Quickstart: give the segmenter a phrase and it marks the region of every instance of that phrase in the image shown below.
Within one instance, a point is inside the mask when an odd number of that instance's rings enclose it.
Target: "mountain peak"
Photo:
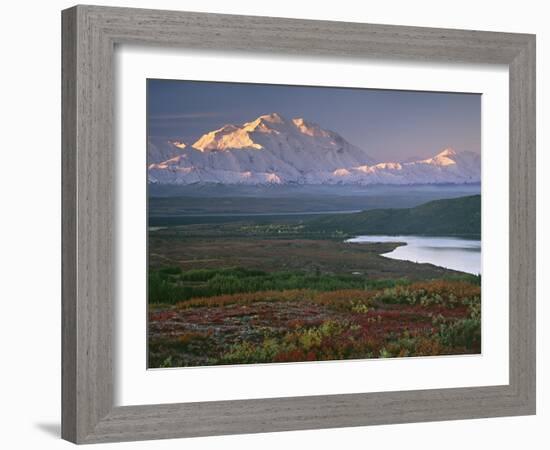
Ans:
[[[246,148],[251,149],[260,149],[263,147],[251,140],[246,128],[241,128],[231,124],[227,124],[221,128],[205,134],[193,144],[194,148],[201,151],[217,151],[224,150],[227,148],[242,149]]]
[[[449,147],[447,148],[446,148],[442,151],[435,156],[437,157],[453,157],[457,155],[457,151],[450,147]]]
[[[433,157],[426,159],[421,162],[438,166],[448,166],[455,165],[456,163],[457,152],[453,149],[449,147],[440,152]]]
[[[256,120],[261,120],[270,123],[277,123],[281,124],[286,122],[285,118],[281,115],[278,113],[274,112],[272,113],[259,116]]]
[[[280,129],[286,125],[287,123],[286,119],[281,115],[274,112],[275,113],[265,114],[258,117],[254,120],[250,122],[247,122],[242,125],[242,129],[247,132],[255,132],[253,131],[270,133]]]
[[[314,137],[329,137],[331,133],[323,129],[317,124],[307,121],[303,118],[299,117],[292,119],[292,123],[295,125],[299,132],[306,135]]]
[[[292,121],[296,126],[299,126],[307,124],[306,120],[304,118],[300,117],[295,117],[297,118],[293,118]]]
[[[187,143],[186,145],[183,141],[177,140],[173,140],[175,141],[167,141],[171,144],[176,147],[180,149],[183,149],[187,147]]]

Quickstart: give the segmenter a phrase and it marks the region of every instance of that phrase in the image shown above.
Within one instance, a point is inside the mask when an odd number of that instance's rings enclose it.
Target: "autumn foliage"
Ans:
[[[346,289],[327,291],[318,291],[309,289],[273,290],[193,298],[168,307],[152,308],[149,317],[150,367],[234,364],[398,357],[481,353],[480,286],[466,281],[436,280],[395,286],[383,289]]]

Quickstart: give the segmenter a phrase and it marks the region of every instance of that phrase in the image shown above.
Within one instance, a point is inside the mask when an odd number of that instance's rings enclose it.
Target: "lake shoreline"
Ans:
[[[391,243],[397,244],[395,248],[389,252],[381,253],[380,256],[395,260],[408,261],[415,263],[427,263],[448,269],[476,275],[481,274],[481,241],[462,237],[450,236],[390,235],[359,235],[344,241],[346,243],[358,244]]]

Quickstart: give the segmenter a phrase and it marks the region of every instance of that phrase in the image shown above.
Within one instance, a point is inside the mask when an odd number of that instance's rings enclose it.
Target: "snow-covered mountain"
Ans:
[[[301,118],[288,120],[275,112],[240,125],[228,125],[203,135],[191,147],[179,142],[160,141],[148,141],[149,182],[161,184],[221,183],[232,184],[285,184],[289,183],[308,184],[404,184],[475,183],[480,181],[480,156],[469,152],[458,153],[451,149],[446,149],[432,158],[404,163],[390,162],[378,163],[363,150],[349,143],[337,133],[326,130]]]
[[[479,183],[481,176],[480,156],[471,152],[463,152],[459,153],[449,147],[431,158],[407,163],[397,163],[391,162],[360,166],[347,169],[343,169],[333,172],[329,182],[340,182],[346,184],[391,184],[395,185],[420,184],[452,184]]]
[[[185,149],[187,145],[180,141],[175,141],[159,138],[149,138],[148,140],[147,157],[148,165],[160,163],[172,158],[181,154],[181,150]]]

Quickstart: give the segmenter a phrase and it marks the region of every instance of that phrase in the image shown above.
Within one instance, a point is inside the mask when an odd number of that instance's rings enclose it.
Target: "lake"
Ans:
[[[349,239],[345,242],[358,243],[389,242],[403,242],[407,245],[400,246],[388,253],[382,255],[386,257],[399,260],[406,260],[421,263],[428,263],[447,268],[477,275],[481,273],[481,241],[461,238],[449,237],[411,236],[403,236],[365,235]]]

